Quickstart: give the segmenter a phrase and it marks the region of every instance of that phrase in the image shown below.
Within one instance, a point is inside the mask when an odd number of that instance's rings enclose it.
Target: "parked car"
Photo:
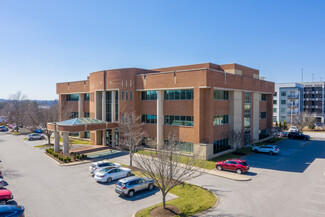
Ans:
[[[292,126],[289,128],[289,132],[298,132],[299,131],[297,127],[296,126]]]
[[[24,206],[20,205],[1,205],[0,208],[0,216],[11,217],[24,217],[24,210],[25,210]]]
[[[321,123],[315,123],[315,128],[321,130],[323,129],[323,124]]]
[[[0,126],[0,132],[5,132],[9,130],[8,127],[4,126]]]
[[[110,182],[113,180],[120,179],[126,177],[128,177],[132,175],[132,173],[131,169],[119,167],[120,168],[104,169],[99,172],[95,173],[95,175],[94,177],[97,182]]]
[[[10,190],[6,189],[0,189],[0,205],[5,205],[9,200],[13,199],[13,195]]]
[[[38,128],[33,132],[36,133],[42,133],[44,132],[40,129]]]
[[[287,137],[288,136],[288,132],[284,131],[282,132],[281,133],[281,137]]]
[[[146,190],[150,190],[150,191],[154,189],[154,182],[152,179],[146,178],[141,178],[134,176],[132,177],[124,178],[119,180],[115,187],[115,192],[123,196],[129,196],[130,198],[133,197],[136,192]]]
[[[3,188],[4,186],[4,182],[2,178],[0,178],[0,188]]]
[[[3,178],[3,175],[0,169],[0,178]],[[1,161],[0,160],[0,162],[1,162]]]
[[[34,134],[29,134],[28,136],[28,140],[32,141],[33,140],[43,140],[44,138],[44,136],[40,134],[36,133],[32,133]]]
[[[310,140],[310,136],[303,134],[299,132],[289,132],[288,137],[290,139],[306,140]]]
[[[252,151],[256,153],[260,152],[265,153],[269,153],[270,155],[277,154],[281,151],[280,150],[276,145],[263,145],[261,146],[254,146],[252,147]]]
[[[249,166],[247,162],[245,160],[237,159],[229,159],[225,161],[220,161],[216,163],[216,167],[219,171],[222,170],[226,170],[235,171],[239,174],[247,172],[249,170]]]
[[[93,174],[94,174],[98,171],[100,171],[100,169],[103,169],[107,167],[121,167],[121,165],[117,163],[115,163],[108,161],[97,161],[99,162],[95,162],[90,166],[89,167],[89,171]]]

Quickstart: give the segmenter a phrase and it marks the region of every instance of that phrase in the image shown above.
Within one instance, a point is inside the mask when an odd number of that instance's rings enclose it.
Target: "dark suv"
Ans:
[[[288,137],[290,139],[306,140],[310,140],[310,136],[303,134],[299,132],[289,132]]]

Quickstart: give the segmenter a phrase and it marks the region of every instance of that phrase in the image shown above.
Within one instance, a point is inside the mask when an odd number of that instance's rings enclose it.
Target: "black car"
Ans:
[[[310,140],[310,136],[303,134],[299,132],[289,132],[288,137],[290,139],[306,140]]]
[[[1,205],[0,208],[0,216],[13,217],[24,217],[24,206],[20,205]]]

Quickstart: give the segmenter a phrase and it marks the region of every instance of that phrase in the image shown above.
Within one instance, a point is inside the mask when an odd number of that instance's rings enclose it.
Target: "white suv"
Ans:
[[[90,167],[89,165],[89,170],[94,176],[94,174],[102,169],[110,167],[121,167],[121,165],[117,163],[115,163],[108,161],[97,161],[99,162],[94,162]]]
[[[270,155],[277,154],[281,151],[280,150],[276,145],[263,145],[261,146],[256,146],[252,147],[252,151],[256,153],[260,152],[265,153],[269,153]]]
[[[289,132],[298,132],[299,131],[297,127],[296,126],[292,126],[289,128]]]
[[[28,136],[28,140],[32,141],[33,140],[43,140],[44,138],[44,136],[40,134],[36,133],[32,133],[34,134],[29,134]]]

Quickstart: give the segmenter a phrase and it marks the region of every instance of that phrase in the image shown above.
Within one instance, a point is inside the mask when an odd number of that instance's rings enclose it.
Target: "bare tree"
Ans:
[[[27,121],[28,123],[28,115],[26,107],[29,102],[27,99],[26,95],[23,95],[20,90],[18,92],[10,96],[10,100],[6,109],[7,109],[9,121],[15,123],[17,127],[16,128],[17,132],[18,131],[20,126],[26,124]]]
[[[160,190],[162,194],[163,208],[166,209],[166,196],[174,187],[191,179],[199,176],[203,173],[197,168],[202,162],[196,154],[188,156],[184,156],[182,149],[181,151],[182,142],[178,140],[175,133],[173,134],[169,134],[167,142],[162,149],[157,150],[157,152],[151,152],[150,156],[143,155],[137,154],[134,160],[137,166],[145,176],[149,177],[154,180],[155,184]]]
[[[125,113],[119,125],[120,139],[119,143],[121,147],[125,147],[128,149],[130,157],[130,166],[132,166],[132,160],[134,155],[137,151],[139,146],[142,142],[144,138],[145,134],[143,130],[142,131],[143,123],[140,122],[140,117],[134,113],[129,113],[131,114]]]
[[[68,119],[71,114],[68,109],[62,110],[60,115],[59,106],[58,102],[54,105],[49,107],[41,107],[35,103],[33,104],[29,104],[29,113],[31,121],[32,126],[40,128],[46,136],[48,140],[48,143],[50,146],[51,142],[51,136],[53,133],[53,131],[47,129],[47,123],[52,122],[57,122],[60,120],[60,116],[64,119]]]
[[[231,130],[229,134],[229,138],[230,142],[232,145],[232,146],[235,150],[235,152],[238,152],[241,147],[242,149],[243,144],[243,140],[244,136],[242,131],[237,129],[235,130]]]
[[[314,113],[308,112],[304,111],[306,112],[299,112],[297,115],[293,116],[293,123],[297,126],[299,131],[302,132],[304,127],[312,125],[316,123],[316,118]]]

